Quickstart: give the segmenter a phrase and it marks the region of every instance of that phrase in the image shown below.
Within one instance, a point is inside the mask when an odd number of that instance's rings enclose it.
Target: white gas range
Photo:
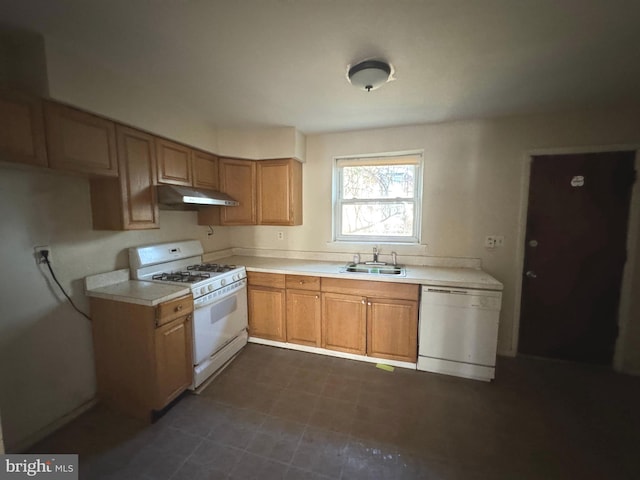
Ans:
[[[193,391],[197,389],[212,375],[228,364],[231,359],[246,345],[248,336],[247,331],[248,324],[246,280],[246,269],[240,266],[202,263],[203,248],[198,240],[183,241],[129,248],[130,268],[134,279],[178,285],[189,285],[194,299],[193,333],[194,373]]]

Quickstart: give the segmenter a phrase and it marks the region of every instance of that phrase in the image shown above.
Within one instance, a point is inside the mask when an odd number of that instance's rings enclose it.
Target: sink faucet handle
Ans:
[[[397,254],[394,250],[392,253],[391,251],[392,259],[392,263],[394,266],[397,265]]]
[[[378,249],[375,245],[373,248],[373,262],[378,262]]]

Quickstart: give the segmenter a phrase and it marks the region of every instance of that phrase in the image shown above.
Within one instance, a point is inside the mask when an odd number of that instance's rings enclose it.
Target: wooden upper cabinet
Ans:
[[[268,160],[256,162],[257,166],[257,223],[263,225],[281,225],[286,226],[302,224],[302,164],[294,159],[284,159],[282,160]]]
[[[49,166],[53,168],[101,176],[118,177],[118,166],[116,148],[115,123],[106,119],[56,103],[47,101],[45,105],[45,113],[46,133],[49,161]]]
[[[191,162],[191,150],[189,147],[160,138],[156,138],[157,152],[157,182],[160,183],[187,186],[193,186]]]
[[[213,190],[219,190],[218,158],[214,155],[204,152],[196,150],[192,150],[193,187]]]
[[[21,93],[0,89],[0,159],[3,160],[41,166],[47,166],[47,158],[42,103],[40,99]]]
[[[226,193],[239,202],[240,206],[228,207],[222,207],[220,221],[222,225],[252,225],[256,224],[256,194],[255,190],[256,180],[256,162],[249,160],[240,160],[221,158],[219,161],[219,170],[220,190]]]
[[[121,230],[152,229],[159,228],[157,199],[154,184],[156,160],[154,140],[153,136],[131,128],[118,125],[117,130],[118,158],[120,169],[120,179],[96,178],[91,179],[91,198],[93,217],[94,229]]]

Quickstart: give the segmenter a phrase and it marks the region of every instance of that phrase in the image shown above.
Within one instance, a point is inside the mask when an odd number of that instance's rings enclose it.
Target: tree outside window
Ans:
[[[336,160],[336,204],[334,208],[335,239],[341,241],[358,241],[419,243],[419,221],[422,154],[402,155],[392,154],[388,156],[349,158],[340,158]]]

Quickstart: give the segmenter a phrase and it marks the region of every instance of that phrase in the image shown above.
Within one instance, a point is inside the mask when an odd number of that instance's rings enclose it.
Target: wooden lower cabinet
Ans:
[[[191,385],[193,373],[192,297],[189,295],[156,307],[140,305],[97,298],[90,298],[98,395],[99,400],[112,407],[143,420],[151,421],[153,411],[161,410]]]
[[[368,356],[412,362],[417,362],[418,306],[417,301],[381,299],[367,299],[367,352]]]
[[[287,342],[316,347],[321,347],[321,303],[319,291],[299,290],[286,289],[286,324]]]
[[[192,383],[193,370],[192,365],[192,327],[190,315],[185,315],[156,329],[155,334],[155,348],[157,385],[155,409],[161,409],[182,392]]]
[[[251,280],[249,280],[248,296],[249,312],[249,332],[250,336],[263,338],[282,342],[286,341],[286,324],[285,320],[286,310],[286,301],[285,290],[267,287],[255,286],[251,286]]]
[[[366,297],[333,293],[322,293],[322,348],[361,355],[366,355],[366,316],[367,312],[366,305]]]
[[[248,272],[249,326],[251,336],[266,339],[385,359],[415,363],[417,358],[419,286],[390,282],[373,282],[300,275],[287,275],[258,272]]]

